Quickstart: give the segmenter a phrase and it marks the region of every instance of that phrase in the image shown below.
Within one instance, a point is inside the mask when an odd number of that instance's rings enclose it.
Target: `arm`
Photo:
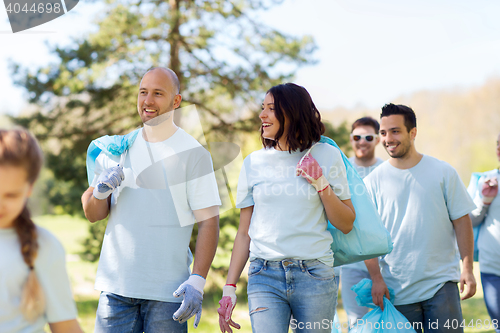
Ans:
[[[197,220],[198,221],[202,221],[198,223],[198,234],[196,244],[194,261],[192,274],[196,274],[206,278],[217,249],[219,234],[219,223],[218,206],[214,206],[208,208],[197,210],[193,212]]]
[[[372,295],[373,303],[378,306],[384,311],[383,299],[384,295],[387,299],[390,299],[389,291],[381,274],[377,257],[372,259],[366,260],[364,261],[370,275],[372,282]]]
[[[330,186],[329,186],[324,190],[318,193],[321,199],[326,212],[327,217],[331,224],[341,231],[345,234],[349,233],[352,230],[354,221],[356,216],[354,208],[350,199],[344,200],[340,200],[334,192]]]
[[[296,166],[296,175],[299,175],[305,178],[317,191],[324,206],[327,217],[334,226],[345,234],[349,233],[352,229],[355,218],[355,211],[350,199],[342,200],[339,199],[331,187],[328,180],[324,175],[322,169],[312,155],[308,151]],[[340,159],[340,162],[343,168],[343,163]],[[345,181],[345,185],[347,186],[347,181]]]
[[[481,200],[481,202],[475,202],[477,207],[477,208],[472,211],[469,215],[470,218],[472,223],[472,226],[475,227],[479,225],[483,222],[489,207],[489,205],[484,205]]]
[[[249,257],[250,238],[248,234],[249,227],[254,206],[249,206],[251,207],[242,208],[240,212],[240,222],[237,234],[234,243],[230,263],[226,284],[235,284],[237,283]]]
[[[231,318],[232,312],[236,304],[237,297],[235,292],[236,288],[235,286],[248,259],[249,255],[250,238],[248,234],[249,227],[254,206],[249,206],[251,207],[242,208],[240,212],[240,222],[237,234],[234,242],[226,285],[223,288],[223,297],[219,302],[220,306],[217,311],[219,315],[219,325],[222,333],[228,332],[233,333],[231,326],[240,330],[240,325],[234,322]]]
[[[464,283],[468,288],[466,294],[462,296],[462,300],[468,299],[474,295],[476,291],[476,282],[473,273],[473,237],[472,224],[468,214],[452,221],[456,236],[458,246],[462,260],[462,271],[460,279],[460,292],[464,292]]]
[[[100,200],[96,199],[93,195],[94,187],[89,187],[83,194],[81,198],[82,202],[83,209],[86,217],[89,221],[93,223],[104,219],[108,216],[109,212],[111,196],[104,200]]]
[[[80,328],[79,324],[76,319],[72,319],[72,320],[63,321],[54,323],[49,323],[49,326],[52,333],[83,333],[82,329]]]

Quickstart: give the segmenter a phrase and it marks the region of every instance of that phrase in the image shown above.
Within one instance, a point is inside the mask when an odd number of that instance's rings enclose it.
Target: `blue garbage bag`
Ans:
[[[337,312],[334,317],[334,321],[332,327],[331,333],[341,333],[341,326],[338,317]]]
[[[351,199],[356,215],[352,230],[347,235],[336,228],[329,222],[327,228],[331,234],[333,239],[331,246],[334,255],[334,266],[338,266],[370,259],[390,253],[393,248],[392,240],[389,233],[383,224],[379,214],[367,191],[365,184],[355,169],[341,150],[334,140],[322,135],[320,142],[329,144],[339,149],[346,169]],[[314,158],[314,150],[312,154]]]
[[[359,306],[366,306],[374,309],[369,312],[361,319],[356,323],[354,328],[349,333],[373,333],[416,332],[413,328],[411,323],[395,308],[391,301],[392,300],[394,300],[394,291],[389,287],[390,300],[384,297],[384,310],[374,304],[371,295],[372,281],[368,279],[364,279],[351,288],[357,295],[356,300]]]

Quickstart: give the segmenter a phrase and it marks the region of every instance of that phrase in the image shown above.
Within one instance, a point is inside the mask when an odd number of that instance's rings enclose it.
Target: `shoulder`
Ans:
[[[39,252],[37,260],[46,261],[54,260],[54,258],[65,258],[65,251],[63,246],[59,240],[57,239],[55,235],[43,227],[37,226],[37,230],[39,247]]]
[[[457,174],[456,169],[447,162],[428,155],[423,154],[422,161],[423,162],[426,169],[429,169],[435,172],[441,171],[444,174]]]
[[[179,129],[174,134],[177,142],[179,141],[183,144],[181,145],[187,146],[187,148],[203,147],[197,139],[196,141],[196,139],[181,128],[177,128]]]

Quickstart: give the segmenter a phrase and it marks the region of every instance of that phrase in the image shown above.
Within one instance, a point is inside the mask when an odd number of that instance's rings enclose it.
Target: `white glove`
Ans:
[[[122,166],[118,165],[119,166],[112,167],[107,169],[101,173],[98,179],[97,184],[93,191],[93,196],[99,200],[103,200],[107,198],[121,183],[124,179],[124,174]]]
[[[191,316],[196,315],[194,322],[194,328],[198,328],[197,327],[201,318],[203,294],[203,290],[206,280],[201,276],[193,273],[185,282],[181,284],[173,294],[177,298],[183,296],[184,298],[178,310],[173,315],[173,319],[182,323],[186,322]]]

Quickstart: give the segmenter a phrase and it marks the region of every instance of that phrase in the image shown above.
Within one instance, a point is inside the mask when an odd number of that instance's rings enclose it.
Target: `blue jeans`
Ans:
[[[492,274],[485,273],[481,273],[481,279],[483,290],[485,303],[490,317],[492,321],[495,319],[497,328],[500,324],[500,276]],[[495,329],[496,333],[500,333],[500,329]]]
[[[463,333],[463,327],[460,327],[463,319],[460,302],[460,298],[457,283],[448,281],[436,293],[432,298],[421,302],[405,305],[395,306],[397,310],[403,314],[413,326],[416,332],[422,332],[422,328],[425,333],[430,332],[442,332]]]
[[[95,333],[140,333],[144,332],[149,333],[187,333],[187,322],[180,324],[172,319],[173,313],[180,307],[180,303],[165,302],[124,297],[103,291],[100,296],[96,316]]]
[[[268,261],[261,259],[257,259],[250,262],[248,284],[247,289],[250,318],[253,332],[258,333],[268,332],[279,333],[287,333],[289,327],[297,333],[316,332],[331,332],[337,297],[337,286],[335,279],[333,267],[328,266],[317,260],[301,260],[287,259],[280,261]],[[290,320],[293,313],[293,321]]]

